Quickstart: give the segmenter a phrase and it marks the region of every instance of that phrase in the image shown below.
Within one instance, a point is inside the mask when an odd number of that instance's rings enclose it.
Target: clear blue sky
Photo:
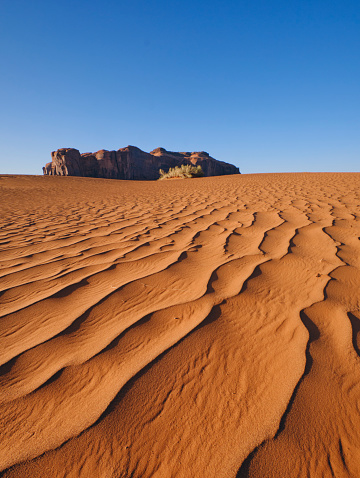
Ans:
[[[83,152],[124,147],[130,144],[147,151],[159,146],[172,150],[189,151],[205,150],[217,159],[235,163],[243,173],[281,171],[360,171],[360,0],[220,0],[128,0],[82,0],[0,0],[0,173],[42,174],[42,165],[51,160],[50,152],[61,147],[74,147]]]

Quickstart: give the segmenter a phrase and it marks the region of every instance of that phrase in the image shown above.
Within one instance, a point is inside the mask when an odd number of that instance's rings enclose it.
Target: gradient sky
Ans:
[[[82,152],[117,149],[131,144],[148,151],[160,146],[173,151],[208,151],[214,158],[238,165],[242,173],[302,171],[360,171],[360,0],[271,0],[203,1],[142,0],[62,1],[44,0],[0,0],[0,173],[42,174],[42,166],[51,160],[50,152],[62,147],[74,147]]]

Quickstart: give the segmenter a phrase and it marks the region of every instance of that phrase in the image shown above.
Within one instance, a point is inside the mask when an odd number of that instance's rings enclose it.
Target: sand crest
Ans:
[[[178,181],[140,182],[64,177],[0,176],[0,474],[4,477],[132,477],[188,477],[360,477],[360,173],[299,173],[225,176]]]

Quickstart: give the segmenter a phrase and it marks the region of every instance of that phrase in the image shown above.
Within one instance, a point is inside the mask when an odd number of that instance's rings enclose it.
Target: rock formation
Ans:
[[[171,167],[179,166],[183,164],[201,165],[205,176],[215,176],[241,173],[238,168],[228,163],[214,159],[205,152],[171,152],[159,147],[148,154],[135,146],[129,146],[115,151],[100,150],[94,153],[80,153],[77,149],[69,148],[63,148],[51,153],[52,163],[47,163],[43,170],[43,175],[54,175],[75,176],[133,180],[154,180],[159,178],[159,169],[166,171]]]

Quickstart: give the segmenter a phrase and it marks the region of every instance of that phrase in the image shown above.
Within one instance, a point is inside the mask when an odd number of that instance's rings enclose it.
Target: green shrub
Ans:
[[[203,171],[200,165],[196,166],[191,165],[187,164],[182,164],[179,168],[178,166],[169,169],[166,174],[161,168],[159,171],[160,175],[159,179],[162,180],[162,179],[181,178],[185,179],[186,178],[200,177],[204,176]]]

